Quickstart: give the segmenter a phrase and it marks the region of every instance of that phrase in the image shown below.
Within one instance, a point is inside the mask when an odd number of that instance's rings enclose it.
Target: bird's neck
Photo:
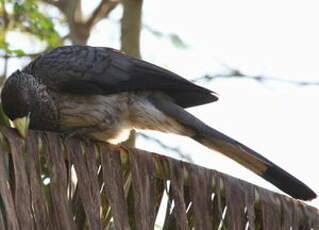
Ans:
[[[47,89],[44,85],[40,84],[33,88],[33,92],[30,93],[33,95],[37,95],[32,98],[34,98],[34,102],[32,106],[30,128],[33,129],[52,131],[58,131],[58,115],[54,101],[50,94],[48,89]]]

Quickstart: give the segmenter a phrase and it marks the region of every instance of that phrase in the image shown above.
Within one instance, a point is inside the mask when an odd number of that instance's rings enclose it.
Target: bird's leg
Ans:
[[[63,137],[66,140],[70,138],[75,137],[82,139],[83,141],[87,141],[89,139],[87,139],[85,134],[92,132],[96,132],[101,131],[97,126],[87,126],[89,127],[84,127],[76,128],[71,130],[65,131],[61,134]],[[114,144],[106,142],[112,148],[119,151],[125,151],[123,152],[129,153],[129,148],[124,145],[120,144]]]

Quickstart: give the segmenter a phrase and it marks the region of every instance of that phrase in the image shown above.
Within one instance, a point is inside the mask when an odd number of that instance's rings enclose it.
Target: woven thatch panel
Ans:
[[[262,229],[266,230],[287,229],[319,229],[319,211],[296,200],[277,194],[215,171],[136,149],[121,151],[116,147],[101,143],[94,143],[72,139],[64,141],[56,134],[30,131],[26,141],[19,137],[13,129],[1,128],[0,166],[0,229],[42,229],[120,229],[126,230],[130,229],[147,230],[154,229],[155,222],[162,203],[166,201],[166,208],[165,221],[160,228],[181,230],[188,229],[204,230],[211,229]],[[168,199],[162,199],[165,193]]]

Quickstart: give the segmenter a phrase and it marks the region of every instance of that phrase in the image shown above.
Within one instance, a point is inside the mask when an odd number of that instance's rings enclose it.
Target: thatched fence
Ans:
[[[299,201],[269,191],[243,181],[212,170],[179,161],[166,157],[136,149],[121,151],[116,147],[101,143],[96,143],[74,139],[62,140],[58,135],[50,133],[30,131],[26,140],[19,137],[13,129],[2,127],[0,134],[1,139],[0,158],[0,229],[31,230],[55,229],[59,230],[88,229],[150,230],[154,228],[155,221],[161,205],[166,205],[165,220],[163,224],[159,229],[175,230],[194,229],[198,230],[219,229],[261,229],[266,230],[289,229],[319,229],[319,214],[318,210]]]

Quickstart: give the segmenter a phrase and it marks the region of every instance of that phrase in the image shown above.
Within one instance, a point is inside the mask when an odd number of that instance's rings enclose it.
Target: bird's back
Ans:
[[[32,62],[22,70],[33,75],[45,83],[48,87],[69,93],[88,95],[105,95],[123,92],[142,91],[162,91],[174,99],[177,104],[185,108],[212,102],[217,100],[217,96],[211,91],[205,88],[198,86],[174,73],[152,64],[124,54],[119,51],[110,48],[83,46],[63,46],[55,49],[41,56]]]

